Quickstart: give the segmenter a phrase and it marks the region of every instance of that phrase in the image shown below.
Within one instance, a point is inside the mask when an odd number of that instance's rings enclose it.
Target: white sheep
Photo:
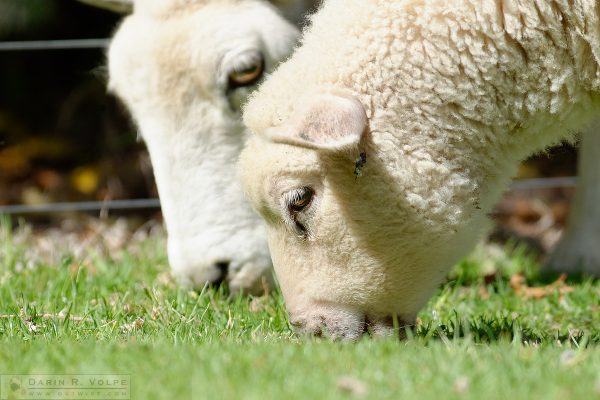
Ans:
[[[272,279],[271,266],[263,224],[245,201],[234,166],[248,134],[240,119],[239,106],[264,75],[290,54],[299,34],[298,29],[280,15],[280,11],[296,19],[312,5],[311,1],[301,0],[278,1],[276,6],[266,1],[246,0],[135,0],[84,0],[97,5],[133,13],[125,18],[114,36],[108,53],[109,87],[125,104],[131,113],[149,150],[161,200],[168,236],[168,256],[174,274],[183,282],[201,287],[207,282],[227,281],[232,291],[259,292]]]
[[[451,268],[471,248],[488,226],[486,218],[515,174],[520,159],[571,136],[600,112],[600,2],[595,0],[453,0],[369,0],[326,0],[302,38],[302,46],[255,92],[244,111],[244,121],[256,134],[248,143],[240,162],[243,184],[251,202],[268,223],[268,239],[276,274],[286,301],[292,324],[301,332],[355,339],[367,330],[377,334],[391,334],[393,315],[409,325]],[[574,269],[581,260],[587,272],[600,273],[600,208],[596,208],[600,194],[599,176],[600,135],[588,134],[584,137],[583,165],[594,171],[583,178],[586,189],[579,198],[584,222],[575,234],[582,239],[576,254],[565,263]]]

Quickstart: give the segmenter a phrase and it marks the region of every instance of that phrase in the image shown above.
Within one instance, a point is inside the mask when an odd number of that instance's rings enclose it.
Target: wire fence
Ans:
[[[52,214],[54,213],[69,212],[103,211],[114,210],[134,210],[160,208],[160,200],[157,198],[149,198],[147,199],[130,199],[122,200],[100,201],[69,202],[51,203],[32,205],[16,205],[0,206],[0,215]]]
[[[553,178],[541,178],[529,179],[515,180],[511,185],[511,190],[515,191],[524,190],[551,189],[552,188],[564,188],[575,187],[577,182],[577,177],[555,177]]]
[[[0,206],[0,215],[49,214],[67,212],[82,212],[97,211],[155,209],[160,208],[160,200],[157,198],[150,198],[146,199],[139,199],[75,202],[50,203],[34,205],[16,205]],[[557,178],[543,178],[516,180],[510,185],[510,190],[515,191],[536,190],[558,188],[574,188],[576,185],[577,177],[559,177]]]
[[[101,201],[69,202],[51,203],[32,205],[25,204],[0,206],[0,215],[51,214],[69,212],[83,212],[117,210],[129,210],[156,209],[160,208],[160,200],[156,197],[146,199],[136,199]],[[103,38],[90,39],[49,40],[29,41],[20,41],[0,42],[0,52],[31,51],[70,50],[93,49],[104,49],[108,47],[111,39]],[[515,191],[576,187],[576,177],[551,178],[527,179],[514,181],[509,189]]]
[[[97,39],[84,39],[62,40],[28,41],[12,41],[0,42],[0,51],[35,51],[58,50],[96,49],[100,49],[107,48],[110,42],[110,39],[102,38]]]

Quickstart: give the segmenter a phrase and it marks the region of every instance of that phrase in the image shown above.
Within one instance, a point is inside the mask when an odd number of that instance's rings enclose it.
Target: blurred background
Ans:
[[[124,109],[117,100],[106,92],[105,48],[90,49],[0,50],[0,205],[156,197],[156,193],[149,159],[142,144],[137,141],[136,130]],[[109,38],[121,16],[70,0],[0,0],[0,42],[102,38]]]
[[[0,207],[8,205],[34,205],[51,203],[151,198],[157,197],[150,161],[143,144],[137,140],[136,130],[123,106],[106,91],[105,48],[88,49],[0,50]],[[117,26],[121,16],[70,0],[0,0],[0,43],[95,38],[109,38]],[[519,240],[543,254],[557,239],[564,224],[573,190],[570,185],[542,189],[528,188],[510,191],[493,215],[498,224],[490,238],[498,241]],[[576,169],[576,149],[566,144],[530,159],[522,165],[518,178],[522,179],[573,176]],[[40,213],[22,215],[20,220],[41,227],[60,225],[67,218],[77,218],[75,213]],[[156,207],[115,212],[116,214],[140,221],[151,219],[160,221],[160,212]],[[87,217],[100,215],[98,210],[86,213]]]

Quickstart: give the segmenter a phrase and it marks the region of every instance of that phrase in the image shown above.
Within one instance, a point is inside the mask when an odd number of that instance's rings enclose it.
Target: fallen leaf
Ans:
[[[139,317],[131,323],[122,325],[121,328],[124,331],[129,332],[133,331],[138,330],[142,327],[144,323],[144,319],[140,317]]]
[[[489,299],[490,295],[488,290],[486,286],[480,286],[478,290],[479,296],[481,299],[485,300]]]
[[[455,381],[454,385],[454,389],[458,394],[462,394],[466,392],[468,390],[469,386],[469,380],[468,378],[464,376],[459,376]]]
[[[356,378],[351,376],[343,376],[338,379],[337,384],[338,389],[355,397],[361,398],[367,395],[368,391],[367,385],[363,382]]]
[[[575,360],[576,360],[577,354],[575,351],[571,350],[567,350],[562,353],[561,353],[559,361],[560,365],[565,366],[569,366],[573,364],[574,364]]]
[[[251,300],[251,301],[249,305],[249,310],[252,312],[260,312],[260,311],[264,310],[264,303],[265,297],[256,297]]]
[[[566,284],[566,275],[562,274],[556,281],[548,285],[539,287],[531,287],[526,284],[524,275],[520,274],[514,274],[510,280],[510,285],[517,295],[526,298],[532,298],[539,299],[558,293],[562,295],[572,292],[574,289]]]

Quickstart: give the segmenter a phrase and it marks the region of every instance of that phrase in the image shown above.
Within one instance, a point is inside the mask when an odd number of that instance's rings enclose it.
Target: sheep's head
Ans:
[[[236,171],[235,165],[248,134],[241,120],[240,106],[262,78],[290,53],[300,32],[281,16],[277,8],[264,1],[230,0],[213,1],[187,0],[141,0],[135,2],[134,12],[124,20],[111,43],[108,56],[109,88],[122,99],[132,114],[148,147],[155,173],[168,235],[169,262],[175,275],[183,282],[198,287],[211,283],[227,282],[233,291],[259,292],[271,278],[271,265],[263,224],[245,201]]]
[[[297,108],[281,126],[259,130],[258,135],[250,140],[240,159],[243,184],[253,207],[267,220],[269,245],[276,273],[289,311],[291,324],[300,332],[354,340],[367,331],[377,334],[392,334],[392,321],[398,320],[400,327],[411,324],[418,312],[443,278],[448,268],[465,249],[457,244],[454,230],[436,223],[435,217],[411,203],[407,193],[401,193],[408,187],[412,177],[401,178],[388,176],[390,168],[402,168],[402,164],[393,166],[373,140],[374,132],[359,101],[346,95],[327,94],[314,96]],[[247,110],[246,121],[252,121],[251,113],[262,111],[251,102]]]

